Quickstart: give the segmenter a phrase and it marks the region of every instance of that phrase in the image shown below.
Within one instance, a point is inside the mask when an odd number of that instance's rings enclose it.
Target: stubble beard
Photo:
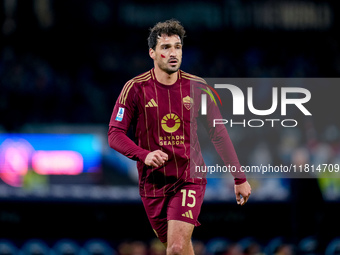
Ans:
[[[159,63],[158,66],[160,69],[170,75],[177,72],[179,69],[181,65],[181,60],[178,60],[178,64],[174,67],[170,67],[169,69],[168,65],[167,67],[168,63]]]

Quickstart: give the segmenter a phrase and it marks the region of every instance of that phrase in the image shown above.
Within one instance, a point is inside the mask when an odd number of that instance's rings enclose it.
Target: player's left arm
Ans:
[[[219,108],[209,96],[208,97],[207,104],[206,125],[211,140],[216,150],[222,159],[226,166],[231,166],[236,170],[231,172],[234,177],[235,184],[241,184],[246,182],[246,177],[244,173],[241,169],[241,165],[240,164],[235,150],[225,125],[221,125],[219,124],[214,126],[214,119],[223,119],[220,112]]]
[[[224,125],[217,125],[213,126],[214,119],[223,119],[219,109],[217,105],[208,97],[206,121],[210,138],[216,150],[222,159],[226,166],[230,165],[235,167],[237,171],[231,172],[234,177],[235,187],[235,192],[237,203],[243,206],[247,201],[251,193],[251,189],[250,185],[247,180],[245,173],[241,170],[241,166],[238,159],[236,152],[227,130]]]

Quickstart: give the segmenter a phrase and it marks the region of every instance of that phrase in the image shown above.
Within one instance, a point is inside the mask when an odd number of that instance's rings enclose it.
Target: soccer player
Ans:
[[[115,104],[109,125],[108,138],[109,146],[131,159],[136,160],[139,176],[139,192],[149,220],[153,229],[160,240],[165,245],[168,255],[177,254],[194,255],[191,239],[194,226],[199,226],[198,218],[205,193],[206,178],[190,173],[191,164],[200,166],[204,165],[203,159],[197,137],[197,120],[200,110],[200,94],[205,92],[197,87],[207,88],[204,80],[179,69],[182,61],[182,49],[185,30],[179,22],[173,19],[157,23],[150,31],[148,39],[149,55],[154,62],[154,68],[128,81],[124,86]],[[207,106],[207,120],[210,137],[217,151],[222,158],[225,164],[231,165],[240,169],[240,164],[224,124],[216,128],[212,128],[212,118],[222,118],[218,109],[210,99]],[[252,190],[243,173],[234,174],[236,199],[238,204],[245,204]],[[133,124],[136,143],[127,136],[129,126]]]

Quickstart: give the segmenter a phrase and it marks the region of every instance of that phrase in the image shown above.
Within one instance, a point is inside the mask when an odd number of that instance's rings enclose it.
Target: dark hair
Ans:
[[[150,33],[148,39],[148,44],[149,48],[155,49],[157,44],[158,37],[164,34],[169,35],[167,36],[177,35],[179,36],[182,44],[183,44],[183,39],[185,36],[185,32],[184,28],[180,23],[179,21],[174,19],[170,19],[163,22],[159,22],[152,28],[150,28]]]

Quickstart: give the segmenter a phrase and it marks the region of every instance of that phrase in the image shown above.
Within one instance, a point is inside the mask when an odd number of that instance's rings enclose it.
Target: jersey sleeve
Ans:
[[[222,119],[220,111],[218,107],[208,95],[207,106],[207,112],[206,119],[209,135],[212,142],[216,150],[222,159],[226,166],[234,166],[237,170],[231,172],[234,178],[235,184],[241,184],[245,182],[246,178],[245,173],[241,170],[241,166],[238,159],[237,155],[225,125],[217,125],[213,126],[214,119]]]
[[[121,92],[117,100],[113,110],[109,124],[108,139],[109,146],[127,157],[134,160],[138,160],[144,162],[146,157],[149,152],[148,150],[143,149],[137,145],[127,136],[127,132],[134,117],[137,111],[137,99],[136,90],[134,82],[131,80],[126,83]]]
[[[135,112],[137,106],[136,101],[136,91],[134,86],[134,82],[130,79],[124,86],[114,106],[110,121],[109,126],[115,127],[127,131],[129,128]]]

